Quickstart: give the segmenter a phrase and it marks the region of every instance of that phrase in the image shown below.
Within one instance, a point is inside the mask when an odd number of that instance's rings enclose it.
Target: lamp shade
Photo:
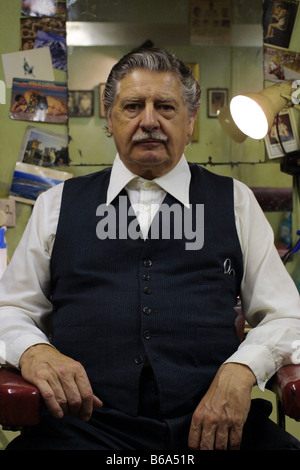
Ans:
[[[220,109],[218,116],[218,118],[219,122],[223,129],[235,142],[242,143],[247,137],[240,129],[235,123],[232,118],[230,111],[229,106],[225,106]]]
[[[248,93],[235,96],[231,101],[230,106],[230,112],[235,123],[242,132],[254,139],[259,139],[264,138],[271,129],[275,118],[278,113],[287,103],[287,96],[291,95],[292,86],[290,82],[282,82],[264,89],[257,93]]]

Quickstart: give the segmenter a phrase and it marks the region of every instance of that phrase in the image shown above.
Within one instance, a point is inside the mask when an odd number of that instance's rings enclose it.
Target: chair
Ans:
[[[20,430],[25,426],[32,426],[38,424],[40,419],[41,401],[41,396],[39,390],[33,385],[25,381],[18,370],[13,368],[0,365],[0,424],[4,429],[15,430]],[[285,417],[287,416],[300,422],[300,364],[298,365],[289,365],[282,367],[268,383],[267,388],[275,393],[276,397],[277,413],[277,420],[279,425],[285,429]],[[235,308],[237,314],[235,325],[239,340],[242,342],[250,327],[246,323],[243,315],[240,301],[239,300]]]
[[[32,426],[38,424],[40,419],[41,399],[40,393],[35,386],[25,381],[18,370],[2,366],[0,370],[0,423],[4,429],[15,430],[19,430],[26,426]],[[285,429],[285,415],[293,419],[300,420],[300,364],[298,365],[289,365],[282,367],[268,383],[268,389],[272,390],[276,395],[277,412],[278,424]]]

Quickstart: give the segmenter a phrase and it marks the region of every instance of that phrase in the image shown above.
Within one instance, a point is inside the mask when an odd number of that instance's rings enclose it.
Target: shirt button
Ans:
[[[145,313],[146,315],[150,315],[152,313],[152,309],[150,307],[147,306],[143,307],[143,311],[142,309],[143,313]]]
[[[148,340],[151,338],[151,335],[149,330],[145,330],[143,334],[144,338]]]
[[[151,267],[152,265],[152,261],[150,260],[144,260],[143,264],[144,264],[145,267]]]
[[[151,288],[147,287],[146,287],[143,289],[144,293],[149,294],[153,293],[152,292]]]
[[[145,274],[142,275],[142,280],[149,281],[150,280],[150,276]]]

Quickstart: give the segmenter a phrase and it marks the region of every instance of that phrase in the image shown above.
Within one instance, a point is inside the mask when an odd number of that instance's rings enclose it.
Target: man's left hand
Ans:
[[[221,366],[214,379],[208,391],[199,404],[194,413],[192,419],[189,436],[189,447],[193,450],[239,450],[242,437],[243,427],[249,412],[251,401],[251,391],[256,382],[256,378],[250,369],[245,365],[234,363],[228,363]]]

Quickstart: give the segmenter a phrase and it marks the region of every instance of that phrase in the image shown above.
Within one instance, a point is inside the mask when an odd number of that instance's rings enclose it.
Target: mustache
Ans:
[[[147,132],[143,131],[142,133],[135,134],[132,139],[134,143],[135,142],[136,143],[147,140],[153,140],[165,142],[169,139],[168,138],[165,134],[155,130],[153,131]]]

